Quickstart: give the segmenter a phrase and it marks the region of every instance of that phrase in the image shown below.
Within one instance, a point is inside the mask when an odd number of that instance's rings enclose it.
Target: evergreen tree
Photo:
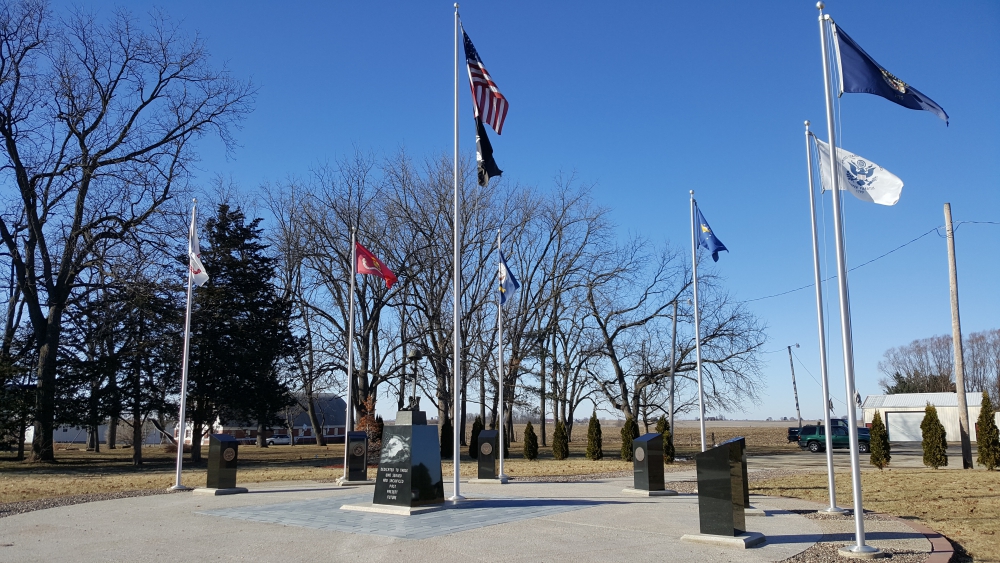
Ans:
[[[996,424],[994,408],[987,392],[983,391],[981,410],[977,423],[977,439],[978,453],[977,462],[991,471],[1000,466],[1000,433]]]
[[[449,418],[445,418],[441,428],[441,441],[440,446],[442,459],[453,459],[453,452],[454,430],[451,420]]]
[[[594,411],[589,421],[588,434],[588,443],[586,453],[587,458],[593,460],[598,460],[603,458],[603,445],[601,424],[596,415],[596,411]]]
[[[936,469],[943,466],[947,466],[947,451],[946,432],[937,414],[936,407],[928,402],[925,408],[925,416],[921,424],[922,438],[923,460],[924,465]]]
[[[538,439],[530,420],[526,426],[524,433],[523,444],[523,455],[526,460],[535,460],[538,456]]]
[[[478,442],[480,433],[483,429],[483,422],[481,417],[477,415],[472,426],[470,443],[469,444],[469,456],[473,459],[478,459],[479,446]]]
[[[665,416],[661,416],[657,422],[655,429],[656,432],[661,434],[663,437],[664,459],[665,463],[673,463],[675,460],[675,450],[673,442],[672,430]]]
[[[556,427],[553,436],[553,441],[552,445],[553,451],[553,457],[557,460],[562,460],[568,458],[569,452],[568,438],[564,422],[560,420],[556,423]]]
[[[633,457],[632,441],[639,436],[639,432],[637,424],[634,419],[630,416],[626,420],[622,428],[621,433],[622,444],[621,449],[621,459],[625,461],[632,461]]]
[[[885,468],[890,462],[891,458],[890,446],[886,429],[879,413],[876,409],[870,430],[870,463],[881,470]]]

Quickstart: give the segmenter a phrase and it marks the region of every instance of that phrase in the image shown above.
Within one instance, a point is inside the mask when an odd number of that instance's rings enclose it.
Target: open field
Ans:
[[[887,469],[883,471],[868,470],[862,471],[862,489],[866,509],[920,521],[945,535],[971,555],[976,562],[985,561],[1000,562],[1000,472],[980,470],[950,471],[926,469]],[[789,476],[751,483],[751,493],[795,497],[828,504],[826,473]],[[851,473],[837,471],[836,476],[838,504],[842,507],[851,505]]]

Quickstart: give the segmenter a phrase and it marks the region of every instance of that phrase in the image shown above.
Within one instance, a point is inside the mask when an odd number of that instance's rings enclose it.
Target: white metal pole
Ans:
[[[865,538],[856,412],[854,407],[855,383],[852,334],[847,277],[846,256],[842,216],[841,193],[838,186],[837,159],[831,71],[831,62],[828,51],[827,30],[827,22],[832,22],[828,15],[824,15],[822,9],[825,4],[818,2],[824,82],[828,136],[831,162],[831,180],[836,250],[838,291],[841,322],[841,335],[845,373],[845,384],[848,408],[849,440],[851,460],[856,544],[842,549],[855,554],[880,552],[877,548],[865,545]]]
[[[455,2],[454,87],[454,153],[453,157],[454,205],[454,223],[453,244],[454,248],[453,265],[454,270],[453,321],[453,371],[454,375],[453,394],[453,470],[454,474],[453,494],[448,500],[457,501],[464,500],[460,493],[460,445],[458,416],[461,391],[461,350],[460,346],[461,278],[460,256],[461,252],[461,233],[460,222],[461,216],[459,178],[459,32],[459,4]]]
[[[692,250],[693,290],[694,321],[696,350],[697,380],[698,384],[701,451],[705,452],[706,446],[705,410],[700,347],[700,320],[698,299],[697,254],[697,244],[695,232],[696,226],[696,219],[695,214],[696,202],[693,196],[694,191],[690,190],[691,216]]]
[[[498,478],[502,481],[508,477],[504,473],[505,428],[504,379],[503,325],[502,304],[502,293],[498,290],[498,374],[500,415],[499,436],[499,473]],[[500,237],[500,230],[498,229],[497,247],[498,249],[498,271],[500,266],[499,262],[501,238]],[[478,443],[473,446],[478,448]]]
[[[818,333],[820,356],[820,365],[824,411],[824,423],[826,429],[832,429],[830,412],[831,402],[829,388],[825,325],[822,292],[822,281],[820,265],[812,163],[812,154],[810,140],[809,121],[805,121],[807,158],[807,165],[812,232],[814,276],[818,325]],[[828,489],[830,506],[820,512],[833,513],[842,513],[846,511],[836,505],[835,479],[833,459],[832,431],[826,431],[826,456],[828,475]]]
[[[349,303],[348,336],[347,349],[348,353],[347,362],[347,395],[345,421],[344,448],[344,474],[341,481],[348,482],[348,433],[353,430],[352,421],[353,409],[352,405],[353,373],[353,346],[355,315],[355,298],[356,258],[356,228],[352,228],[351,235],[351,269]]]
[[[181,384],[179,417],[177,425],[177,450],[175,484],[171,489],[176,490],[189,490],[181,483],[182,473],[183,451],[184,439],[186,431],[186,402],[188,371],[188,364],[190,337],[190,325],[192,301],[193,274],[190,268],[190,256],[189,261],[187,289],[187,297],[182,364],[182,380]],[[191,224],[196,229],[196,216],[197,200],[193,200]],[[189,254],[192,250],[192,235],[189,227]],[[194,437],[192,433],[192,448],[194,444]]]
[[[669,407],[670,411],[669,415],[670,431],[672,435],[676,435],[676,430],[674,424],[674,413],[675,383],[676,355],[676,339],[677,319],[678,303],[676,297],[673,304],[674,306],[672,325],[672,344],[670,380],[670,386]]]

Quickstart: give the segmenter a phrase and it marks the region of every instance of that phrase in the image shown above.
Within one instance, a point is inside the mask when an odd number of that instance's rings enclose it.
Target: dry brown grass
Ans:
[[[1000,562],[1000,472],[980,470],[888,469],[884,471],[863,471],[862,476],[862,488],[866,509],[918,520],[945,535],[964,549],[977,561]],[[751,483],[751,491],[760,494],[796,497],[824,503],[828,502],[825,473],[796,475]],[[851,497],[850,472],[837,472],[837,493],[841,506],[848,504]]]

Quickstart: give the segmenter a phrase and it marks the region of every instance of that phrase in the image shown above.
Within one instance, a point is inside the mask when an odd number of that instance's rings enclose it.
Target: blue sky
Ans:
[[[813,282],[803,120],[826,139],[819,35],[814,2],[474,2],[461,3],[462,22],[510,106],[503,137],[491,136],[497,160],[507,179],[547,189],[559,173],[574,173],[581,182],[595,185],[594,198],[611,208],[621,230],[689,249],[688,190],[694,189],[704,214],[728,249],[715,267],[737,299],[748,300],[800,287]],[[203,142],[200,166],[204,185],[216,174],[231,176],[246,189],[308,172],[309,168],[361,149],[391,154],[401,147],[417,159],[452,151],[453,25],[451,2],[200,2],[170,1],[166,11],[205,38],[213,58],[261,87],[255,111],[237,135],[241,147],[227,157],[217,142]],[[955,221],[1000,221],[1000,159],[998,94],[1000,83],[1000,2],[871,2],[830,0],[826,10],[877,62],[942,105],[952,118],[948,127],[931,113],[908,110],[876,96],[851,94],[842,97],[842,147],[881,164],[906,182],[899,204],[888,208],[845,198],[849,267],[873,258],[943,224],[942,203],[951,202]],[[886,348],[950,331],[946,240],[934,233],[849,275],[858,388],[862,395],[879,392],[877,364]],[[786,345],[800,343],[796,373],[804,417],[822,416],[814,297],[812,288],[747,304],[769,326],[763,402],[728,416],[758,418],[794,415]],[[966,333],[1000,326],[1000,298],[996,297],[1000,225],[964,224],[956,234],[963,328]],[[839,402],[845,399],[835,285],[827,286],[832,392]],[[460,87],[462,152],[475,150],[465,69]],[[827,270],[834,271],[832,228],[827,198]],[[137,12],[157,4],[141,0],[128,3]],[[107,15],[113,3],[84,3]]]

